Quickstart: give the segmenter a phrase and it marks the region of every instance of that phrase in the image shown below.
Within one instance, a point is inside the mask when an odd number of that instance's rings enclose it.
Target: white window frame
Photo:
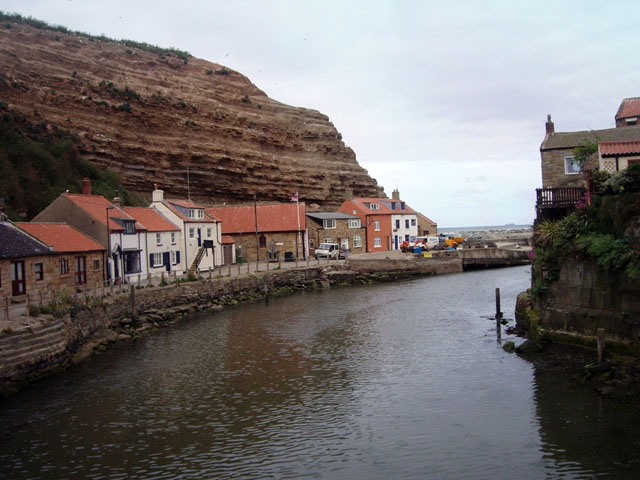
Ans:
[[[163,266],[163,256],[161,252],[154,252],[156,253],[152,253],[153,258],[152,261],[152,267],[154,267],[154,268]]]
[[[162,246],[162,237],[161,233],[157,232],[159,233],[154,234],[156,235],[156,246]]]
[[[323,222],[323,228],[326,229],[335,229],[336,227],[336,220],[334,219],[324,219]]]
[[[360,235],[355,235],[353,238],[352,243],[354,248],[359,248],[363,245],[361,243],[361,239]]]
[[[349,219],[349,228],[361,228],[361,221],[358,217],[357,219]]]
[[[374,237],[374,248],[382,248],[381,237]]]
[[[379,220],[375,220],[374,223],[374,230],[376,231],[380,231],[380,222]]]
[[[379,208],[380,208],[378,203],[370,203],[369,205],[369,209],[372,210],[379,210]]]
[[[332,237],[326,237],[324,238],[322,243],[334,243]]]
[[[579,165],[575,162],[574,156],[565,156],[564,159],[564,164],[565,174],[570,175],[580,174],[581,173]]]
[[[171,244],[174,245],[176,244],[176,232],[171,232]]]
[[[172,265],[176,265],[177,264],[176,251],[171,251],[171,263]]]
[[[207,238],[211,238],[212,236],[212,229],[210,226],[209,229],[208,227],[206,231],[207,233]]]
[[[189,228],[189,237],[190,239],[194,239],[195,237],[195,228]]]

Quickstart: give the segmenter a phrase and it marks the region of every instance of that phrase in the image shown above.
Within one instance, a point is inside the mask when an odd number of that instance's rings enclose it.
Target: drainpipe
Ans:
[[[149,256],[148,241],[148,231],[146,231],[145,234],[145,263],[147,263],[147,267],[146,269],[147,277],[149,274],[149,267],[150,269],[148,254]],[[139,260],[142,261],[142,260],[143,259]]]
[[[187,224],[183,219],[183,233],[185,248],[185,256],[184,254],[185,260],[185,267],[184,271],[186,272],[188,269],[188,258],[187,241],[187,237],[188,233],[187,228]]]

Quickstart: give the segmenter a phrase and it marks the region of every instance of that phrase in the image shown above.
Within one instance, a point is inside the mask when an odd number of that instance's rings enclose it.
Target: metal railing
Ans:
[[[575,207],[586,195],[586,189],[583,187],[548,187],[536,189],[536,204],[537,208],[571,207]]]

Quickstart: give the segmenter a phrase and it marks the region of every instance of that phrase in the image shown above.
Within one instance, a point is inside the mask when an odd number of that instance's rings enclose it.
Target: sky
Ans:
[[[225,65],[242,73],[271,98],[290,105],[314,109],[328,115],[359,162],[390,196],[396,187],[404,201],[444,227],[532,223],[535,215],[535,188],[541,187],[540,145],[544,137],[546,114],[551,114],[557,132],[615,127],[614,117],[622,98],[640,96],[640,64],[638,60],[640,1],[564,1],[298,0],[105,1],[83,0],[0,0],[0,11],[17,13],[75,30],[116,39],[130,39],[185,50],[194,56]]]

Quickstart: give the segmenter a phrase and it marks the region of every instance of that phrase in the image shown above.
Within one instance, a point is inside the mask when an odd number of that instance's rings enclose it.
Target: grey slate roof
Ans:
[[[586,139],[597,142],[600,141],[625,141],[640,140],[640,126],[628,126],[598,130],[592,130],[573,132],[557,132],[546,136],[541,145],[540,150],[550,150],[557,149],[574,148],[583,144]]]
[[[320,220],[337,219],[335,220],[344,219],[356,219],[360,217],[354,216],[340,212],[307,212],[307,217],[314,219]]]
[[[36,240],[29,235],[8,222],[0,222],[0,259],[20,258],[32,256],[47,255],[52,253],[46,245]]]

